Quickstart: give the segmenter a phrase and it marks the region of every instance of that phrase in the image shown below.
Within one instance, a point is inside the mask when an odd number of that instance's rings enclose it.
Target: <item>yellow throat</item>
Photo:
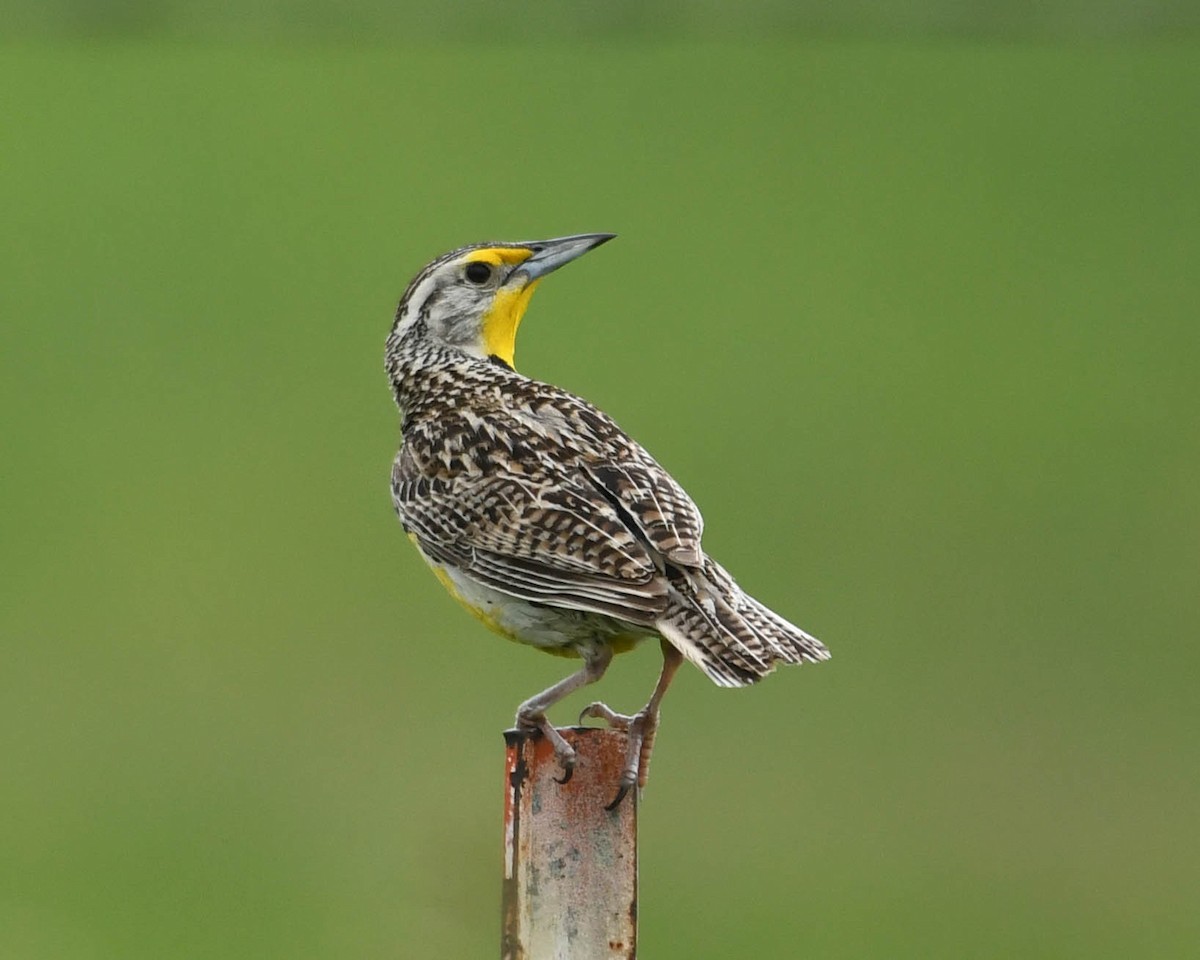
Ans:
[[[515,343],[516,333],[533,293],[541,280],[534,280],[518,290],[501,289],[497,292],[491,307],[482,320],[481,331],[486,355],[497,357],[510,367],[514,366]],[[472,262],[480,261],[497,266],[501,264],[514,265],[524,262],[532,255],[532,250],[516,248],[487,248],[473,252],[468,259]]]
[[[525,312],[532,295],[540,280],[534,280],[521,289],[512,291],[502,290],[498,291],[492,307],[483,319],[482,328],[485,349],[489,355],[498,357],[511,368],[514,364],[515,339],[518,327]]]

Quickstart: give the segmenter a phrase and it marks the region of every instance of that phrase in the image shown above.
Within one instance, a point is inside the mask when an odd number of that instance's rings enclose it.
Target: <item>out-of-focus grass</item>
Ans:
[[[614,0],[601,4],[572,3],[517,5],[501,15],[489,0],[460,0],[435,5],[414,0],[260,0],[238,4],[198,4],[175,0],[0,0],[0,13],[9,36],[256,38],[273,42],[312,38],[375,42],[382,38],[473,42],[567,40],[595,37],[622,40],[657,38],[752,39],[783,36],[866,37],[1101,38],[1196,36],[1200,23],[1200,10],[1178,0],[1089,0],[1044,0],[1036,5],[1013,0],[993,0],[985,4],[964,4],[949,0],[843,0],[835,5],[819,0],[741,0],[737,5],[714,0]]]
[[[4,436],[0,704],[0,956],[19,958],[476,956],[496,949],[501,730],[519,699],[562,674],[563,662],[499,642],[443,597],[391,519],[385,480],[397,429],[381,370],[382,335],[406,279],[436,252],[475,239],[616,229],[623,237],[543,285],[523,328],[517,364],[603,405],[675,472],[705,509],[708,545],[748,588],[828,641],[836,659],[730,695],[689,672],[672,692],[643,814],[642,952],[653,957],[1184,957],[1199,938],[1195,695],[1200,451],[1197,446],[1200,63],[1194,46],[1082,49],[987,45],[634,45],[384,48],[201,48],[143,43],[5,48],[0,240]],[[619,660],[601,693],[622,707],[640,704],[654,679],[649,649]]]

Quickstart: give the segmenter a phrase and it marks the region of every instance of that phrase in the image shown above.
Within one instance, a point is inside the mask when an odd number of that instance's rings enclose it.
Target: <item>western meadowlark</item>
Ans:
[[[644,785],[663,695],[685,657],[721,687],[753,684],[780,663],[817,662],[830,656],[820,642],[747,595],[701,547],[702,517],[679,484],[611,419],[580,396],[518,374],[513,367],[516,331],[540,278],[612,238],[612,234],[586,234],[536,242],[478,243],[452,251],[430,262],[410,283],[399,304],[386,346],[386,367],[402,421],[402,445],[392,467],[393,503],[404,529],[447,590],[489,627],[507,637],[557,654],[582,658],[582,669],[519,705],[515,723],[549,738],[568,781],[575,761],[573,750],[547,718],[546,710],[576,689],[601,679],[613,656],[647,637],[660,637],[663,668],[648,703],[637,713],[622,716],[598,701],[581,713],[628,732],[627,758],[611,808],[634,786]]]

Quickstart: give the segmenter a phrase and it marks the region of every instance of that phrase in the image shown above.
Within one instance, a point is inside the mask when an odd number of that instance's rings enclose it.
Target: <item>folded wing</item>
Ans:
[[[464,471],[448,476],[444,470],[423,468],[410,446],[404,447],[393,468],[393,498],[401,520],[433,560],[454,565],[490,587],[523,599],[600,613],[649,626],[667,604],[667,588],[647,547],[627,526],[620,513],[582,473],[547,461],[523,462],[497,458],[486,471]]]

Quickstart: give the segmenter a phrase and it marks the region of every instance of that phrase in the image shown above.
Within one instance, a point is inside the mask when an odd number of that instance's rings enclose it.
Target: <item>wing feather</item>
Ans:
[[[573,454],[591,482],[618,511],[626,522],[657,551],[673,563],[699,567],[703,561],[701,542],[704,521],[697,506],[673,477],[637,442],[628,437],[612,419],[585,400],[545,384],[536,385],[554,400],[504,412],[513,424],[537,431],[552,439],[557,450]]]
[[[650,623],[665,606],[667,590],[647,549],[627,527],[615,509],[593,487],[551,461],[523,462],[516,471],[504,469],[500,459],[487,474],[464,470],[452,476],[429,476],[410,446],[405,445],[393,468],[393,499],[403,524],[416,536],[423,551],[436,562],[453,565],[491,587],[528,600],[598,612],[639,623]]]

